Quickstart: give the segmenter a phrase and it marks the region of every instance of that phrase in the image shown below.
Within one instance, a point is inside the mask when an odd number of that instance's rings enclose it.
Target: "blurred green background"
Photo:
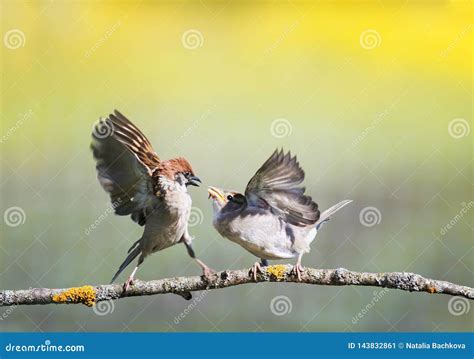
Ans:
[[[472,2],[324,2],[274,1],[119,2],[3,1],[2,5],[1,88],[1,197],[0,288],[61,287],[107,283],[142,230],[128,218],[108,215],[109,199],[98,183],[89,146],[93,122],[117,108],[135,122],[150,139],[161,158],[186,156],[206,185],[198,189],[192,188],[195,247],[199,257],[215,269],[250,267],[256,258],[220,236],[212,229],[212,213],[205,187],[210,184],[243,191],[249,178],[277,146],[296,153],[306,173],[307,189],[323,210],[346,197],[355,202],[339,213],[318,235],[302,265],[320,268],[343,267],[359,271],[408,271],[473,287],[472,148]],[[200,301],[188,302],[174,295],[123,299],[106,308],[93,310],[83,306],[37,306],[0,309],[7,316],[0,321],[1,331],[472,331],[473,313],[469,302],[445,296],[412,293],[368,287],[322,287],[288,284],[257,284],[193,295]],[[142,280],[201,273],[181,245],[149,257],[137,275]],[[100,225],[88,235],[86,229],[100,217]],[[368,208],[376,216],[364,218]],[[353,319],[371,304],[361,318]],[[186,311],[183,320],[174,319]],[[275,309],[280,300],[282,312]]]

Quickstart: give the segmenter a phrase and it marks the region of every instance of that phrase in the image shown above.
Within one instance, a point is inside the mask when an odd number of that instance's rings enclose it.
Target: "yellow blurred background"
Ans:
[[[427,1],[304,2],[298,1],[167,1],[2,1],[1,89],[1,207],[3,215],[0,249],[0,288],[59,287],[107,283],[142,230],[128,218],[109,215],[89,234],[85,230],[110,208],[109,200],[97,181],[89,143],[93,123],[117,108],[146,133],[161,158],[187,156],[205,185],[192,190],[195,220],[191,229],[199,257],[216,269],[249,267],[256,259],[238,246],[222,238],[212,229],[212,211],[204,186],[214,185],[243,191],[248,180],[275,148],[282,147],[297,155],[306,173],[306,188],[323,210],[342,199],[351,198],[354,203],[336,215],[320,233],[302,264],[319,268],[343,267],[360,271],[408,271],[473,287],[472,214],[472,80],[473,11],[471,2]],[[359,287],[314,287],[290,284],[262,284],[237,287],[194,296],[200,299],[178,324],[175,318],[192,304],[174,295],[123,299],[103,313],[79,306],[16,307],[0,324],[2,330],[104,331],[472,331],[473,309],[455,313],[450,297]],[[148,258],[137,275],[141,280],[200,273],[182,246],[177,246]],[[284,298],[289,311],[274,314],[274,298]],[[381,295],[360,320],[353,318]],[[13,208],[20,216],[19,223],[8,217]],[[374,220],[364,216],[369,211],[376,216]],[[445,227],[462,213],[450,228]]]

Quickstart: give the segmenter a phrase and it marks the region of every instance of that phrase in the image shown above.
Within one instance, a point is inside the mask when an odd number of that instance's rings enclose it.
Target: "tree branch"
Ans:
[[[137,281],[124,293],[121,284],[113,284],[61,289],[38,288],[23,290],[6,290],[0,291],[0,306],[5,306],[62,303],[80,303],[91,306],[98,302],[129,297],[171,293],[183,295],[188,292],[225,288],[238,285],[255,283],[247,270],[228,270],[217,273],[209,282],[202,277],[179,277],[149,281]],[[257,282],[286,282],[319,285],[332,285],[336,286],[349,285],[382,287],[413,292],[422,292],[444,294],[455,296],[462,296],[474,300],[474,288],[458,285],[453,283],[425,278],[418,274],[402,272],[382,273],[374,273],[354,272],[343,268],[333,269],[319,269],[305,268],[300,281],[291,273],[292,265],[275,265],[262,268],[262,273],[258,274]]]

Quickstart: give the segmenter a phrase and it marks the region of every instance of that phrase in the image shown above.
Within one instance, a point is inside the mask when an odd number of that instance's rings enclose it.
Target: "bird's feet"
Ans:
[[[291,271],[291,274],[295,275],[297,277],[298,281],[301,281],[301,275],[304,270],[304,267],[300,264],[298,263],[294,266],[293,267]]]
[[[202,275],[208,282],[211,281],[211,280],[217,272],[213,269],[205,265],[202,269],[203,270],[203,274]]]
[[[200,260],[196,258],[196,261],[201,268],[203,272],[202,277],[203,277],[209,282],[217,272],[211,268],[206,265],[205,263]]]
[[[304,267],[301,265],[303,253],[300,253],[298,256],[297,262],[296,263],[293,267],[291,271],[291,274],[295,275],[297,277],[298,281],[301,281],[301,275],[304,270]]]
[[[134,279],[133,275],[131,276],[130,276],[124,284],[123,287],[123,291],[126,292],[130,287],[131,286],[134,284]]]
[[[291,271],[291,274],[295,275],[297,277],[298,281],[301,281],[301,274],[304,270],[304,267],[299,263],[298,263],[294,266],[293,267]]]
[[[262,272],[261,264],[259,262],[255,262],[255,264],[251,267],[249,271],[249,275],[253,277],[254,281],[257,282],[257,274]]]

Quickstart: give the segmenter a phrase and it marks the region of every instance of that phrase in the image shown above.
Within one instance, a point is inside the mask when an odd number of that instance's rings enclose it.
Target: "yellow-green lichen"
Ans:
[[[284,265],[274,265],[266,267],[266,272],[278,280],[283,280],[285,279],[286,271],[286,266]]]
[[[58,303],[81,303],[85,305],[90,307],[94,305],[96,300],[96,294],[95,289],[91,286],[84,286],[80,287],[76,287],[68,289],[61,293],[57,294],[53,296],[52,301]]]

